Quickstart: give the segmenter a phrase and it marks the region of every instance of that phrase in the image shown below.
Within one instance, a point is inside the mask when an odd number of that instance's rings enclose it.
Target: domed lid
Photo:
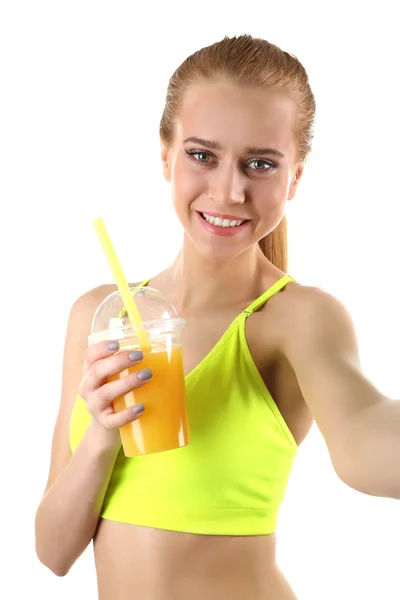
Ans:
[[[177,311],[171,303],[162,293],[155,289],[147,286],[138,286],[129,288],[142,319],[142,323],[139,326],[146,330],[149,336],[154,336],[164,333],[169,333],[179,331],[186,325],[186,321],[178,315]],[[105,298],[97,309],[92,322],[92,332],[89,338],[89,345],[109,339],[121,339],[127,337],[136,336],[128,315],[125,310],[119,291],[117,290]]]

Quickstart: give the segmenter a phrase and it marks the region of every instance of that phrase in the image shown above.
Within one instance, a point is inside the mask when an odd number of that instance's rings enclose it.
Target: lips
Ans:
[[[210,234],[220,237],[230,237],[240,235],[249,226],[250,222],[249,220],[246,220],[240,225],[225,227],[215,225],[205,219],[200,212],[196,211],[196,216],[198,221],[202,228]],[[231,220],[241,220],[237,217],[228,219]],[[205,213],[215,216],[210,213]]]

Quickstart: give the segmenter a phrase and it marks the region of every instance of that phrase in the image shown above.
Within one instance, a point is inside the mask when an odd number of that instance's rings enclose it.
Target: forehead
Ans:
[[[180,112],[176,120],[176,131],[180,140],[190,136],[195,136],[218,141],[224,146],[246,146],[261,147],[267,144],[287,153],[295,149],[294,129],[296,114],[296,108],[293,102],[284,94],[266,90],[258,87],[245,87],[225,82],[204,82],[191,85],[187,90],[184,97]]]

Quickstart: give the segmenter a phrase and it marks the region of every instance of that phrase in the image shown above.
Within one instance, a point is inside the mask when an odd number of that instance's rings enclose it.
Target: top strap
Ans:
[[[143,281],[142,283],[138,284],[137,288],[138,287],[141,287],[146,286],[151,279],[152,278],[148,278],[148,279]]]
[[[285,275],[277,281],[266,291],[243,311],[245,315],[250,315],[258,309],[268,300],[285,286],[289,281],[294,281],[296,280],[289,275]]]

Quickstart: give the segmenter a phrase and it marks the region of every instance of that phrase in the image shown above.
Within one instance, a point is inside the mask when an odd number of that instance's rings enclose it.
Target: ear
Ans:
[[[298,165],[297,166],[296,171],[291,183],[288,194],[288,200],[292,200],[295,196],[297,189],[298,184],[303,174],[305,166],[308,156],[311,152],[311,148],[306,156],[306,157],[303,162]]]
[[[298,167],[290,185],[288,196],[287,200],[289,201],[293,199],[295,196],[297,189],[298,184],[301,178],[304,168],[302,167]]]
[[[164,144],[161,139],[161,158],[163,165],[163,169],[164,177],[168,183],[169,182],[171,181],[171,167],[169,163],[169,151],[168,147],[164,145]]]

